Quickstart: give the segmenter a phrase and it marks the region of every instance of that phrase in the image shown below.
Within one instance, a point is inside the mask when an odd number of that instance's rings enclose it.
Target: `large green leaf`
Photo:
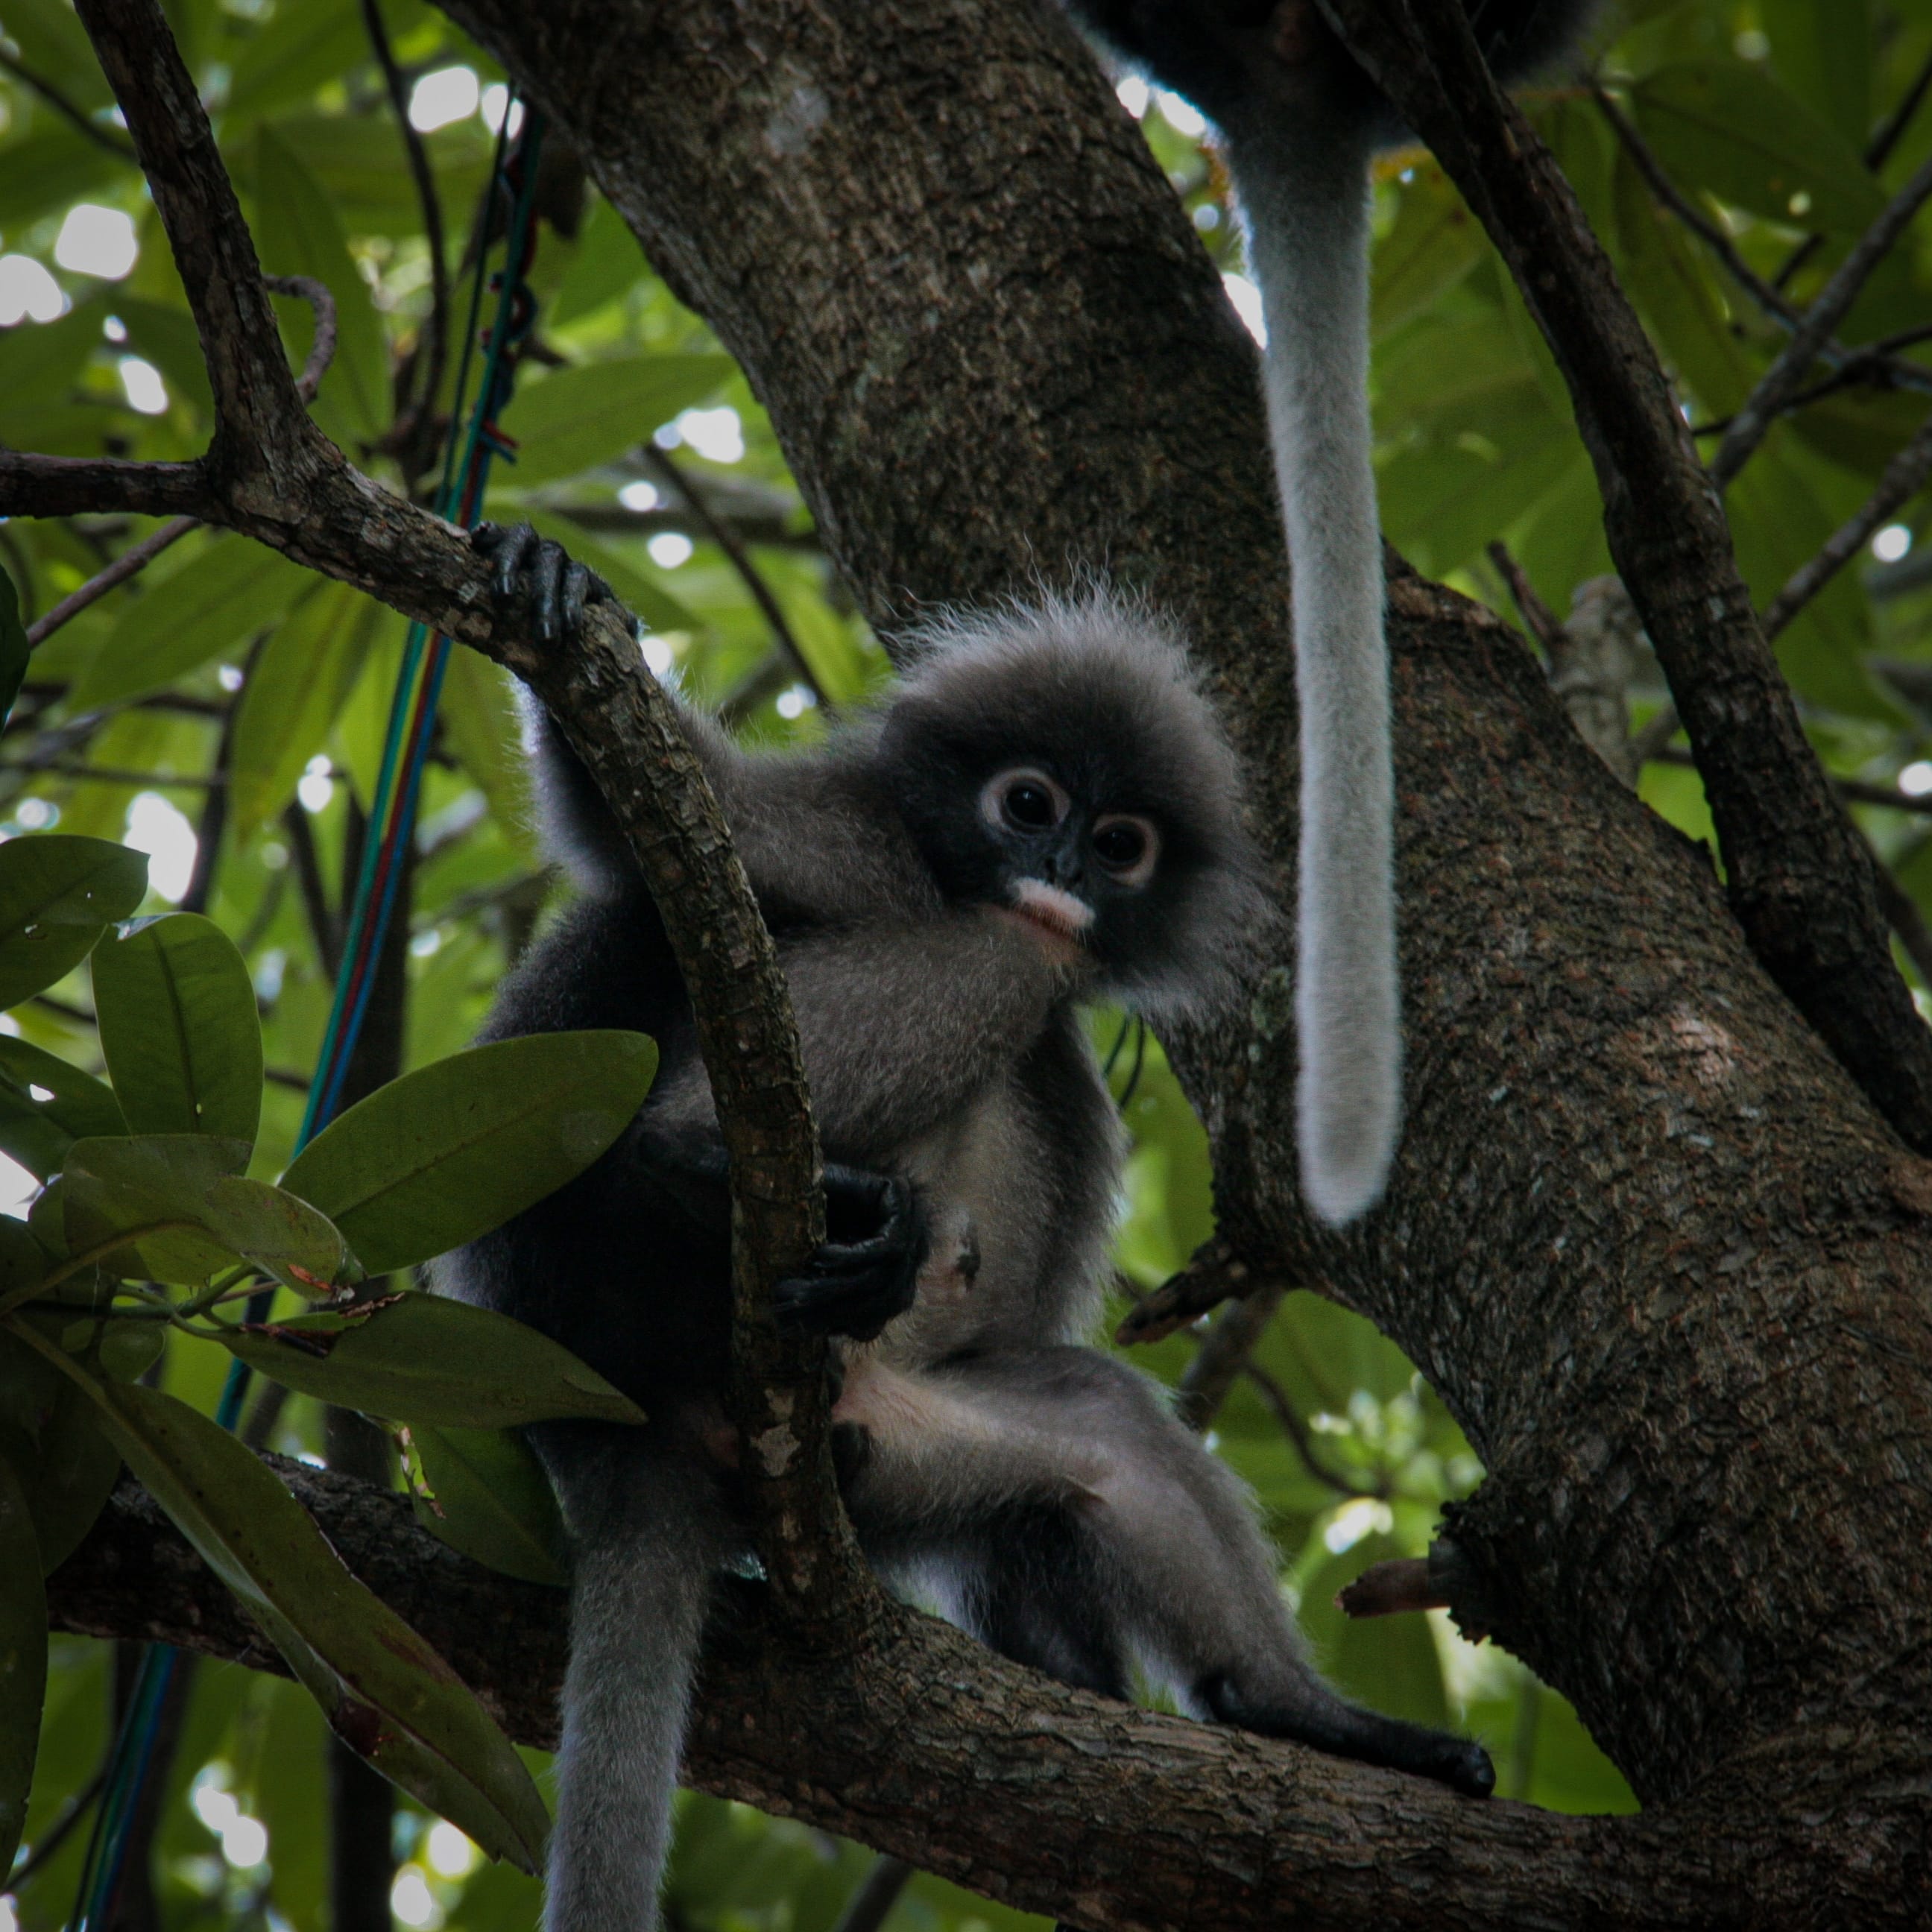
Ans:
[[[568,1544],[560,1513],[542,1466],[520,1433],[506,1430],[446,1429],[412,1422],[407,1432],[430,1494],[412,1496],[418,1520],[446,1544],[479,1563],[524,1581],[562,1586],[570,1580]]]
[[[173,1398],[139,1385],[101,1383],[63,1364],[87,1391],[129,1466],[276,1645],[296,1676],[314,1694],[338,1736],[403,1788],[459,1826],[488,1851],[530,1870],[539,1861],[548,1824],[540,1796],[509,1742],[437,1653],[351,1574],[293,1497],[254,1455],[211,1420]]]
[[[1633,100],[1641,130],[1678,185],[1687,190],[1707,190],[1723,200],[1776,221],[1801,224],[1831,232],[1856,232],[1874,219],[1884,204],[1882,191],[1850,143],[1757,65],[1719,57],[1681,62],[1653,71],[1634,89]]]
[[[299,1391],[341,1406],[410,1424],[488,1430],[563,1417],[636,1424],[646,1418],[632,1402],[556,1342],[508,1317],[436,1295],[410,1291],[347,1310],[308,1314],[284,1322],[236,1330],[224,1338],[231,1352],[257,1370]]]
[[[107,923],[131,915],[146,891],[147,863],[146,855],[103,840],[44,833],[0,844],[0,1007],[10,1006],[60,979],[88,955]]]
[[[24,1828],[45,1697],[47,1653],[47,1618],[40,1555],[25,1494],[4,1454],[0,1453],[0,1873],[10,1869]]]
[[[1758,14],[1771,43],[1772,63],[1784,82],[1852,148],[1862,148],[1870,134],[1874,48],[1870,9],[1859,0],[1847,0],[1847,4],[1822,6],[1815,0],[1758,0]]]
[[[0,1036],[0,1150],[44,1180],[60,1168],[74,1141],[85,1138],[124,1134],[128,1130],[119,1105],[107,1086],[66,1061],[22,1040]]]
[[[523,384],[505,413],[502,427],[517,445],[514,470],[503,480],[519,488],[574,474],[614,459],[679,412],[700,402],[732,374],[733,364],[722,354],[667,352],[604,362],[552,372],[542,380]]]
[[[277,9],[259,31],[247,40],[234,63],[224,122],[254,118],[282,106],[307,102],[324,82],[337,79],[368,57],[367,36],[359,9],[350,0],[304,0],[300,6]]]
[[[263,1059],[253,985],[239,951],[214,922],[196,914],[174,914],[154,920],[98,948],[92,964],[100,1038],[112,1082],[130,1131],[144,1134],[206,1133],[253,1142],[260,1116]]]
[[[372,1275],[416,1264],[488,1232],[562,1186],[592,1162],[628,1124],[649,1090],[658,1058],[655,1043],[640,1034],[602,1030],[529,1036],[472,1048],[402,1077],[347,1111],[309,1144],[283,1176],[283,1185],[328,1214]]]
[[[273,622],[312,580],[304,571],[273,550],[240,536],[225,536],[198,545],[161,578],[146,584],[139,596],[125,602],[114,629],[77,680],[69,702],[74,710],[85,710],[130,699],[166,686]]]
[[[1439,166],[1432,162],[1418,167],[1402,188],[1394,226],[1375,247],[1372,290],[1372,332],[1378,338],[1430,307],[1466,276],[1484,254],[1483,230]]]
[[[235,724],[229,768],[231,836],[240,839],[281,809],[292,796],[308,760],[322,749],[360,670],[382,608],[345,584],[320,584],[278,626],[252,664]]]
[[[1302,1594],[1300,1621],[1326,1674],[1338,1688],[1386,1713],[1436,1729],[1447,1728],[1448,1714],[1439,1655],[1427,1619],[1418,1616],[1351,1620],[1334,1606],[1339,1590],[1376,1562],[1410,1554],[1390,1535],[1372,1534],[1318,1567]]]
[[[332,291],[337,308],[337,351],[313,410],[317,421],[339,442],[350,450],[380,436],[388,422],[391,404],[387,349],[368,287],[349,252],[342,219],[329,196],[272,124],[258,129],[255,174],[256,234],[265,268],[274,274],[314,277]],[[285,297],[280,301],[291,349],[298,361],[306,356],[314,320],[305,303]]]
[[[129,1265],[131,1256],[117,1254],[103,1264],[124,1276],[139,1273],[169,1282],[192,1283],[245,1260],[305,1294],[326,1294],[359,1275],[340,1234],[317,1210],[293,1195],[238,1172],[248,1156],[248,1142],[190,1133],[76,1142],[62,1173],[65,1226],[69,1246],[76,1252],[94,1249],[124,1233],[138,1255],[139,1267]]]
[[[0,1457],[9,1463],[27,1501],[44,1570],[52,1572],[77,1546],[104,1508],[122,1467],[119,1454],[103,1433],[92,1404],[84,1394],[17,1336],[0,1328]]]
[[[4,567],[0,567],[0,724],[8,717],[24,680],[31,652],[21,615],[17,588]]]

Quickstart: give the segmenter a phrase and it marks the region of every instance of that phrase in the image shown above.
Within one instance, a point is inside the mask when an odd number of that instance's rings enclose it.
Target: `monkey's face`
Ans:
[[[979,815],[994,860],[988,896],[1051,933],[1087,947],[1106,943],[1126,903],[1145,892],[1158,870],[1162,841],[1156,822],[1143,813],[1106,808],[1089,797],[1076,796],[1048,770],[1030,764],[998,772],[981,786],[977,800]]]

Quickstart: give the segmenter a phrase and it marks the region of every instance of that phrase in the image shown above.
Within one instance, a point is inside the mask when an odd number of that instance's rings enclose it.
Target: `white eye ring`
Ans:
[[[1110,876],[1120,884],[1136,888],[1145,884],[1153,874],[1159,858],[1160,844],[1159,832],[1152,822],[1137,814],[1118,813],[1101,815],[1094,823],[1091,839],[1096,858]],[[1109,830],[1118,826],[1130,827],[1142,837],[1140,855],[1128,864],[1120,865],[1109,860],[1101,848],[1101,840]]]
[[[1043,832],[1060,825],[1066,818],[1071,802],[1065,790],[1048,775],[1034,767],[1013,768],[996,775],[982,790],[980,802],[982,817],[994,830],[1016,830],[1024,832]],[[1053,814],[1050,824],[1034,824],[1010,814],[1007,802],[1010,794],[1022,784],[1034,786],[1044,792],[1051,801]]]

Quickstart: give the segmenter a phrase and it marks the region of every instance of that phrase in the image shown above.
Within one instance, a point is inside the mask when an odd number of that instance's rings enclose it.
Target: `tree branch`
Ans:
[[[1777,1909],[1832,1874],[1768,1838],[1704,1832],[1696,1819],[1568,1819],[1509,1802],[1462,1801],[1430,1783],[1098,1698],[1007,1664],[931,1618],[892,1606],[861,1642],[826,1654],[799,1645],[758,1590],[740,1588],[725,1635],[710,1646],[683,1772],[695,1786],[848,1834],[1007,1904],[1106,1932],[1212,1924],[1233,1932],[1277,1926],[1284,1897],[1295,1900],[1297,1924],[1334,1932],[1438,1932],[1612,1924],[1637,1932],[1774,1923]],[[351,1568],[449,1659],[521,1742],[554,1749],[566,1637],[558,1593],[493,1575],[457,1556],[412,1521],[406,1502],[338,1474],[268,1457]],[[279,1672],[280,1660],[152,1501],[124,1480],[85,1544],[49,1582],[56,1627],[97,1636],[140,1636]],[[1896,1897],[1867,1924],[1905,1924],[1913,1904]]]
[[[1656,357],[1569,186],[1546,148],[1489,74],[1461,9],[1377,0],[1320,0],[1324,12],[1406,120],[1430,145],[1497,245],[1562,369],[1604,496],[1606,534],[1617,571],[1636,602],[1695,751],[1720,838],[1733,910],[1765,967],[1911,1146],[1932,1152],[1932,1040],[1893,963],[1866,849],[1833,795],[1737,572],[1727,526]],[[1856,287],[1904,224],[1904,196],[1856,250],[1774,367],[1804,372]],[[1762,412],[1785,393],[1767,376],[1756,400]]]
[[[770,1315],[770,1281],[803,1259],[823,1234],[816,1143],[795,1031],[774,952],[700,766],[682,735],[672,700],[645,671],[628,623],[608,604],[592,607],[579,646],[566,658],[496,621],[486,572],[458,532],[362,478],[309,422],[284,357],[252,244],[196,91],[155,0],[80,0],[79,10],[128,122],[193,306],[215,398],[216,434],[195,478],[206,494],[200,512],[372,592],[444,634],[477,646],[521,678],[544,700],[607,799],[652,888],[687,986],[734,1174],[736,1328],[732,1406],[748,1450],[744,1468],[767,1567],[782,1594],[814,1616],[859,1622],[874,1599],[831,1481],[823,1346],[782,1342]]]

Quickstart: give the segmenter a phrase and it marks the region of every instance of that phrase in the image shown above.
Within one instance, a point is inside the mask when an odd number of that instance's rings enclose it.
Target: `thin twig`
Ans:
[[[1710,474],[1720,490],[1732,480],[1798,390],[1837,326],[1873,273],[1890,251],[1932,190],[1932,157],[1928,157],[1861,237],[1810,306],[1784,347],[1748,398],[1709,464]]]
[[[1736,281],[1771,316],[1786,328],[1796,330],[1804,320],[1800,307],[1751,268],[1721,225],[1704,214],[1676,184],[1636,128],[1600,84],[1592,85],[1592,96],[1654,196],[1705,243]],[[1875,344],[1852,349],[1841,344],[1828,334],[1815,352],[1836,371],[1830,388],[1872,381],[1932,393],[1932,370],[1892,356],[1888,346]],[[1796,407],[1802,398],[1796,394],[1786,399],[1785,408]],[[1910,340],[1922,339],[1916,332],[1908,332]]]
[[[308,920],[325,976],[333,982],[340,970],[342,930],[331,904],[308,814],[299,802],[292,802],[284,808],[280,819],[290,847]]]
[[[1384,1494],[1384,1486],[1367,1486],[1329,1468],[1315,1454],[1310,1434],[1282,1386],[1272,1375],[1250,1360],[1243,1364],[1243,1372],[1256,1387],[1303,1463],[1312,1475],[1328,1486],[1350,1496],[1376,1497]]]
[[[760,609],[778,644],[821,708],[828,707],[825,694],[776,598],[737,533],[716,513],[669,453],[651,443],[645,446],[647,458],[680,494],[710,537],[722,548]]]
[[[1932,57],[1928,58],[1893,112],[1868,142],[1862,158],[1867,168],[1876,173],[1889,158],[1932,86]],[[1780,266],[1773,280],[1775,286],[1783,290],[1826,242],[1824,235],[1815,232],[1808,236]]]
[[[404,143],[422,218],[431,276],[431,306],[424,327],[428,358],[419,396],[399,412],[400,420],[390,434],[399,443],[410,440],[425,413],[434,410],[446,360],[449,305],[444,224],[439,196],[423,139],[410,118],[407,86],[395,58],[376,0],[361,0],[364,21],[375,57],[382,71],[399,134]]]
[[[99,1796],[108,1774],[104,1765],[72,1798],[46,1832],[34,1844],[28,1855],[0,1881],[0,1892],[10,1895],[16,1893],[56,1857]]]
[[[219,790],[227,786],[226,775],[218,772],[200,775],[177,775],[89,764],[85,761],[62,758],[48,760],[0,760],[0,776],[48,774],[101,783],[114,784],[157,790],[172,789]]]
[[[1520,566],[1500,538],[1487,544],[1486,554],[1506,582],[1526,626],[1547,652],[1562,634],[1563,626],[1540,598]]]
[[[1900,884],[1891,868],[1874,851],[1874,866],[1881,910],[1925,987],[1932,990],[1932,934],[1916,902]]]
[[[1270,1282],[1246,1299],[1228,1304],[1202,1340],[1176,1391],[1175,1413],[1180,1420],[1198,1432],[1205,1430],[1248,1363],[1250,1355],[1271,1322],[1286,1292],[1280,1282]]]
[[[0,69],[4,69],[40,97],[89,140],[128,164],[135,164],[137,160],[133,147],[116,138],[52,83],[38,75],[14,57],[0,50]]]
[[[1874,491],[1867,502],[1830,537],[1814,556],[1792,574],[1764,610],[1762,622],[1766,638],[1774,638],[1842,567],[1862,550],[1877,529],[1923,486],[1932,472],[1932,416],[1928,416],[1910,440],[1887,465]]]
[[[172,519],[116,557],[112,562],[72,592],[26,628],[29,649],[36,647],[85,609],[145,568],[152,560],[200,525],[200,519],[183,515]]]
[[[848,1904],[833,1932],[878,1932],[915,1872],[915,1868],[904,1860],[890,1856],[878,1856]]]
[[[332,291],[320,280],[308,276],[262,275],[263,285],[274,292],[303,299],[313,311],[314,328],[310,350],[295,386],[304,404],[313,402],[337,350],[338,330],[338,310]]]
[[[1273,1286],[1292,1286],[1276,1271],[1257,1270],[1238,1256],[1227,1241],[1217,1235],[1202,1244],[1180,1270],[1130,1310],[1118,1324],[1114,1339],[1119,1346],[1132,1346],[1154,1342],[1208,1312],[1229,1298],[1246,1298]]]

